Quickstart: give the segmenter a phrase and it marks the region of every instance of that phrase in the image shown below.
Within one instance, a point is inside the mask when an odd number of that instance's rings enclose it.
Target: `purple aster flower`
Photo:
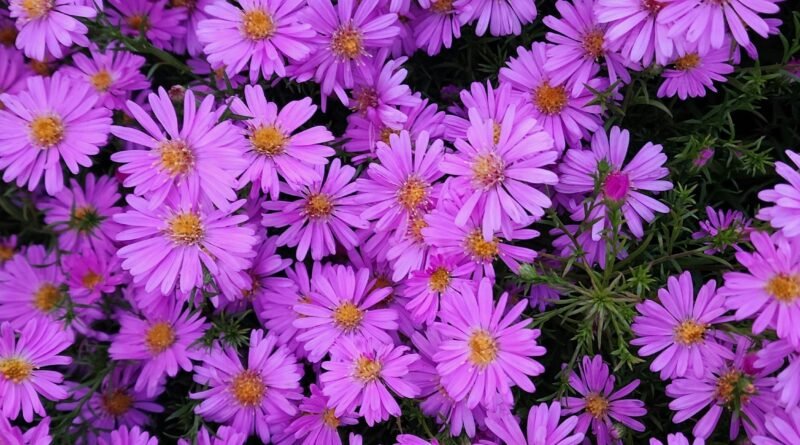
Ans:
[[[309,0],[308,5],[304,12],[302,21],[310,25],[318,34],[313,41],[315,47],[309,57],[295,68],[294,74],[302,83],[312,78],[320,84],[322,96],[326,97],[333,93],[344,103],[348,102],[344,89],[354,88],[357,71],[361,71],[363,75],[367,75],[368,60],[379,48],[388,47],[401,30],[395,25],[398,16],[393,13],[380,14],[375,11],[379,0],[366,0],[358,3],[353,0],[341,0],[334,6],[330,0]]]
[[[16,419],[21,412],[25,422],[32,422],[34,413],[43,416],[47,415],[39,397],[51,400],[61,400],[69,396],[61,384],[63,376],[60,372],[42,368],[61,365],[68,365],[73,361],[70,357],[58,354],[70,346],[72,342],[60,325],[43,319],[33,319],[25,323],[17,334],[9,323],[0,323],[0,392],[3,396],[2,415],[12,420]]]
[[[323,393],[327,396],[336,416],[341,416],[354,411],[359,406],[358,416],[363,416],[369,426],[387,420],[391,416],[400,417],[401,411],[389,388],[400,397],[413,398],[419,394],[419,388],[405,378],[409,372],[409,366],[419,358],[418,354],[408,354],[409,347],[382,343],[371,339],[355,339],[344,337],[334,345],[331,351],[331,359],[321,364],[324,371],[320,376],[323,387]]]
[[[512,57],[500,71],[499,78],[501,84],[510,84],[513,91],[533,106],[532,116],[542,125],[545,131],[551,135],[558,150],[563,150],[567,144],[574,145],[581,139],[588,139],[589,134],[600,127],[602,111],[601,105],[589,105],[595,98],[593,93],[587,88],[576,94],[569,84],[552,83],[552,74],[544,68],[547,60],[548,44],[538,42],[533,44],[530,51],[522,47],[517,48],[517,58]],[[585,83],[595,90],[606,88],[602,79],[594,78]]]
[[[121,227],[112,218],[122,210],[117,204],[120,198],[117,180],[108,176],[95,177],[92,173],[86,175],[83,188],[76,179],[70,179],[70,187],[62,189],[51,198],[43,200],[39,206],[43,210],[45,223],[51,226],[58,235],[59,249],[69,252],[75,252],[88,248],[100,255],[110,252],[114,252],[116,248],[114,240]]]
[[[95,18],[96,10],[91,7],[83,6],[72,0],[11,0],[8,6],[11,18],[16,19],[16,25],[19,30],[16,40],[16,47],[24,51],[25,55],[31,58],[43,60],[48,54],[57,59],[63,58],[63,48],[69,48],[73,45],[86,46],[90,43],[86,36],[88,29],[78,18]]]
[[[561,406],[557,401],[548,405],[544,403],[532,406],[528,414],[527,425],[527,441],[521,429],[519,422],[508,411],[490,414],[486,422],[488,428],[506,444],[511,445],[577,445],[583,443],[584,433],[574,431],[578,423],[578,417],[570,416],[561,421]]]
[[[100,97],[99,104],[111,109],[123,109],[132,92],[138,90],[149,89],[150,83],[140,71],[145,62],[144,57],[128,52],[123,49],[111,46],[103,51],[95,47],[90,48],[91,58],[81,53],[76,53],[71,57],[75,67],[67,67],[63,69],[64,73],[90,85]]]
[[[130,207],[128,211],[115,215],[114,220],[125,227],[117,236],[117,240],[125,244],[116,254],[123,259],[122,267],[133,275],[135,283],[145,282],[145,288],[148,292],[158,288],[166,295],[178,287],[184,293],[202,285],[204,268],[214,276],[224,272],[229,274],[244,270],[251,266],[251,258],[255,255],[254,246],[257,241],[252,228],[242,224],[248,216],[234,213],[244,204],[244,199],[231,204],[224,211],[215,209],[208,203],[191,202],[189,195],[181,195],[180,200],[168,198],[165,203],[157,208],[149,201],[134,195],[128,195],[127,200]]]
[[[134,387],[134,391],[143,391],[148,397],[156,395],[167,376],[174,377],[180,369],[191,371],[193,367],[191,359],[196,353],[195,343],[202,337],[209,326],[199,312],[191,313],[189,309],[182,309],[182,305],[173,303],[149,307],[149,311],[140,314],[124,313],[119,317],[120,331],[113,338],[108,352],[112,360],[136,360],[143,365]]]
[[[320,388],[313,383],[310,387],[311,395],[302,400],[299,407],[300,414],[285,431],[293,436],[296,442],[302,445],[343,445],[338,428],[358,424],[358,418],[352,413],[348,413],[338,416],[329,404],[329,398],[325,396]]]
[[[473,216],[481,219],[482,237],[489,242],[495,232],[501,231],[506,238],[510,238],[514,226],[523,225],[531,220],[540,218],[551,204],[550,199],[536,187],[558,183],[557,175],[544,167],[554,163],[559,153],[552,149],[553,141],[549,135],[536,127],[536,121],[530,118],[515,122],[515,109],[512,105],[506,113],[502,122],[481,118],[477,109],[469,109],[470,126],[467,132],[467,139],[458,139],[455,143],[456,153],[446,155],[440,167],[442,171],[453,176],[451,187],[467,192],[467,198],[455,218],[456,225],[464,227]]]
[[[779,12],[778,0],[727,0],[723,2],[710,2],[699,0],[672,0],[665,3],[664,7],[657,19],[659,25],[668,27],[668,36],[674,39],[684,38],[689,42],[697,42],[701,50],[705,51],[709,48],[723,48],[729,31],[739,45],[746,46],[750,44],[748,28],[764,38],[768,36],[769,27],[767,23],[759,14],[774,14]]]
[[[455,0],[458,9],[463,9],[461,22],[467,24],[477,21],[475,31],[478,36],[482,36],[488,28],[492,36],[520,35],[522,30],[522,26],[532,23],[537,15],[535,2],[522,0]]]
[[[293,415],[297,412],[296,401],[302,398],[300,384],[302,368],[298,364],[295,357],[283,346],[277,346],[276,337],[271,334],[265,335],[262,330],[252,330],[250,337],[249,348],[246,366],[241,361],[238,353],[233,347],[216,344],[212,350],[203,355],[203,364],[195,368],[194,380],[198,383],[208,386],[207,390],[190,394],[190,398],[203,401],[194,409],[197,414],[208,420],[231,426],[237,431],[252,434],[256,433],[261,440],[268,444],[273,429],[270,417],[281,413]]]
[[[9,182],[15,179],[18,186],[27,185],[32,192],[43,177],[47,194],[54,195],[63,189],[63,179],[62,162],[72,174],[77,174],[80,167],[88,167],[92,165],[90,157],[98,153],[100,147],[106,144],[111,123],[111,111],[104,107],[95,107],[100,97],[87,85],[78,83],[60,73],[56,73],[51,77],[32,77],[27,79],[27,89],[15,95],[0,94],[0,100],[6,109],[0,108],[0,127],[4,129],[0,134],[0,170],[4,170],[2,180]]]
[[[657,92],[657,97],[673,97],[677,95],[682,101],[689,97],[704,97],[707,89],[713,92],[717,91],[713,85],[714,81],[721,82],[726,82],[726,75],[733,72],[733,67],[730,63],[730,51],[728,46],[718,49],[709,49],[705,51],[693,50],[685,48],[681,45],[676,45],[675,58],[671,60],[672,68],[665,69],[661,74],[664,79]]]
[[[212,434],[204,425],[197,434],[196,443],[188,439],[178,439],[178,445],[244,445],[247,440],[248,436],[246,433],[240,432],[233,428],[226,426],[222,426],[218,428],[216,434]]]
[[[420,48],[425,50],[428,55],[432,56],[438,54],[442,48],[450,48],[454,40],[461,37],[461,28],[464,24],[462,21],[467,4],[453,0],[418,0],[423,10],[413,23],[413,32],[416,38],[416,45]]]
[[[630,136],[628,131],[615,126],[611,128],[610,134],[600,130],[594,134],[590,150],[576,149],[568,150],[560,167],[559,184],[555,187],[559,192],[568,194],[583,193],[595,194],[588,215],[578,216],[578,220],[596,221],[592,227],[592,237],[596,240],[600,239],[602,233],[609,225],[608,213],[612,208],[619,209],[624,217],[626,226],[635,237],[640,238],[644,235],[642,221],[651,222],[655,219],[655,213],[665,213],[670,210],[665,204],[640,192],[644,191],[659,192],[672,189],[672,182],[663,179],[669,175],[668,169],[663,166],[667,159],[666,155],[662,153],[662,145],[647,142],[627,164],[625,160],[628,151]],[[579,213],[584,213],[581,205]]]
[[[187,28],[185,36],[175,36],[173,42],[173,50],[177,53],[181,54],[186,52],[193,57],[199,56],[203,50],[203,45],[198,36],[199,22],[209,18],[209,16],[204,9],[215,1],[213,0],[169,0],[173,9],[185,9],[186,20],[183,25]]]
[[[87,249],[64,256],[61,261],[64,272],[67,277],[66,281],[69,288],[69,294],[72,300],[81,304],[93,304],[104,294],[113,293],[119,285],[127,281],[127,277],[123,276],[120,267],[120,260],[112,253],[100,254]]]
[[[776,379],[767,376],[773,369],[756,370],[751,374],[745,365],[748,360],[748,350],[752,345],[751,340],[740,336],[736,343],[734,359],[700,378],[690,377],[675,380],[666,387],[666,394],[675,400],[670,402],[669,408],[676,412],[672,422],[680,423],[693,416],[708,407],[708,411],[697,421],[691,433],[697,438],[706,439],[713,433],[723,411],[732,412],[729,438],[734,441],[739,435],[739,430],[743,426],[748,437],[752,437],[764,429],[765,414],[772,411],[777,401],[772,389]]]
[[[391,344],[392,340],[387,331],[395,331],[397,327],[397,314],[395,310],[374,307],[387,298],[391,291],[389,287],[376,287],[368,269],[354,270],[347,266],[338,265],[323,268],[321,274],[314,274],[314,280],[308,302],[302,301],[294,306],[294,310],[301,315],[293,323],[294,327],[302,330],[296,337],[309,353],[309,361],[319,362],[335,343],[346,337],[363,339],[372,338],[380,342]]]
[[[248,86],[244,90],[245,103],[236,96],[231,103],[231,111],[239,115],[251,117],[244,121],[249,142],[249,146],[244,156],[248,164],[241,179],[250,181],[260,187],[263,192],[269,193],[272,200],[277,200],[279,193],[279,176],[295,189],[322,179],[318,167],[326,165],[329,157],[335,155],[335,150],[322,144],[334,140],[333,136],[323,125],[296,132],[298,128],[305,124],[316,112],[317,107],[311,103],[310,98],[290,102],[280,110],[276,104],[267,101],[261,86]]]
[[[311,275],[303,262],[296,262],[293,268],[286,268],[286,274],[291,283],[291,288],[269,286],[255,295],[254,304],[258,310],[257,315],[265,328],[276,335],[279,345],[285,345],[297,355],[301,356],[304,350],[302,343],[297,340],[297,334],[302,331],[294,326],[294,321],[300,318],[300,314],[294,308],[296,304],[307,303],[311,302],[311,295],[312,283],[315,277],[321,276],[321,265],[317,262],[313,264]],[[294,296],[294,298],[287,298],[287,295]],[[281,278],[273,278],[277,280]]]
[[[138,425],[129,429],[126,425],[122,427],[111,432],[107,438],[101,438],[99,442],[100,445],[158,445],[158,439],[150,436],[147,432],[141,430]]]
[[[231,301],[244,300],[256,303],[262,300],[267,293],[284,293],[292,290],[294,286],[291,279],[274,276],[289,267],[293,261],[281,257],[276,254],[275,238],[264,238],[260,235],[255,245],[256,253],[249,268],[238,272],[233,276],[226,274],[218,277],[217,283],[225,298]],[[245,285],[241,286],[242,281]]]
[[[552,45],[548,47],[547,60],[544,68],[552,75],[551,80],[555,84],[570,83],[574,93],[579,93],[587,82],[597,74],[603,60],[608,73],[609,81],[614,84],[618,79],[625,83],[630,81],[628,67],[632,64],[616,51],[609,50],[610,45],[606,36],[607,26],[598,23],[593,10],[597,0],[572,0],[571,2],[560,0],[555,5],[562,17],[546,16],[543,21],[553,32],[547,32],[547,39]]]
[[[171,51],[173,47],[173,40],[185,38],[186,33],[185,22],[187,11],[182,8],[167,8],[167,0],[108,0],[111,7],[105,10],[111,24],[118,27],[125,35],[133,37],[143,36],[155,46],[161,49]]]
[[[672,379],[689,375],[699,378],[703,376],[709,368],[714,369],[726,361],[733,358],[730,349],[716,340],[717,331],[714,326],[730,320],[725,316],[724,297],[716,292],[716,281],[710,280],[701,287],[695,299],[691,273],[687,271],[677,277],[671,276],[667,282],[667,287],[658,290],[658,302],[648,299],[636,306],[640,315],[635,317],[631,328],[636,337],[630,341],[632,345],[641,346],[639,356],[647,356],[659,353],[650,366],[651,371],[659,372],[662,380]]]
[[[30,69],[26,66],[21,52],[17,51],[16,49],[0,46],[0,93],[15,94],[24,89],[26,85],[26,80],[32,73]],[[0,100],[0,110],[5,109]]]
[[[778,161],[775,165],[775,172],[787,182],[776,185],[774,188],[761,191],[758,195],[759,199],[773,205],[759,209],[757,218],[768,222],[788,238],[800,237],[800,172],[790,164]],[[785,153],[794,165],[800,168],[800,154],[786,149]]]
[[[640,381],[637,379],[615,391],[615,377],[611,374],[608,366],[599,355],[593,357],[584,356],[579,367],[579,373],[571,372],[569,379],[570,385],[581,397],[566,397],[560,402],[564,408],[563,415],[579,413],[576,431],[585,433],[590,427],[598,445],[621,444],[622,442],[614,437],[612,431],[613,427],[612,422],[618,422],[636,431],[643,432],[646,426],[633,418],[643,416],[647,413],[643,401],[624,398],[639,386]]]
[[[724,285],[719,291],[726,296],[726,307],[736,311],[735,316],[737,320],[754,318],[752,333],[759,334],[767,328],[775,329],[779,338],[788,339],[796,348],[800,348],[800,331],[793,320],[800,320],[800,239],[786,239],[779,234],[769,235],[763,232],[752,232],[750,239],[755,249],[753,253],[742,251],[736,254],[737,261],[746,268],[746,272],[725,272],[724,277]]]
[[[800,407],[793,407],[786,411],[776,410],[767,415],[765,423],[765,432],[752,438],[753,445],[782,445],[800,443]]]
[[[15,445],[50,445],[52,441],[49,430],[51,419],[50,417],[45,417],[35,426],[29,427],[24,432],[18,427],[12,426],[5,417],[0,416],[0,436],[10,444]]]
[[[518,320],[528,303],[522,300],[506,312],[508,293],[503,293],[495,306],[493,302],[492,281],[488,278],[482,278],[477,292],[469,286],[463,286],[460,290],[460,298],[445,300],[439,316],[441,321],[434,324],[442,336],[442,342],[434,358],[443,386],[455,401],[466,400],[470,409],[481,403],[484,407],[492,407],[498,394],[503,397],[510,393],[511,387],[518,386],[528,393],[536,391],[530,377],[544,373],[544,367],[532,358],[545,354],[545,348],[535,343],[541,331],[529,328],[530,320]]]
[[[299,61],[307,57],[311,49],[307,44],[315,35],[315,31],[307,24],[299,22],[300,10],[304,3],[297,0],[237,0],[238,6],[221,0],[215,0],[203,9],[210,18],[199,22],[196,32],[210,63],[225,65],[225,72],[231,77],[239,73],[249,64],[249,78],[254,84],[261,73],[265,79],[270,79],[273,73],[285,78],[287,58],[293,61]]]
[[[327,255],[335,253],[337,240],[347,250],[351,249],[359,242],[353,227],[366,228],[367,222],[360,218],[361,206],[353,195],[358,187],[352,181],[356,173],[355,169],[348,165],[342,166],[339,159],[335,159],[328,168],[325,179],[317,180],[297,191],[282,187],[281,193],[301,198],[294,201],[268,201],[263,204],[265,212],[261,223],[268,228],[289,226],[286,230],[278,236],[277,242],[278,246],[296,247],[296,258],[301,262],[305,257],[310,249],[313,260],[319,260]]]
[[[696,438],[692,443],[681,433],[674,434],[668,434],[667,439],[666,445],[704,445],[705,441],[700,438]],[[664,445],[662,442],[654,438],[650,439],[649,445]]]
[[[751,230],[751,220],[745,217],[742,212],[733,210],[715,210],[712,206],[707,206],[706,211],[707,219],[699,222],[699,230],[692,234],[693,239],[707,240],[708,249],[704,251],[706,254],[711,255],[731,247],[739,251],[738,243],[744,240]]]
[[[214,97],[209,95],[197,106],[194,93],[190,90],[186,92],[183,102],[183,121],[179,128],[178,119],[172,101],[163,88],[159,88],[158,94],[148,94],[149,105],[161,126],[156,123],[142,107],[131,101],[126,102],[128,110],[146,132],[129,127],[113,126],[111,130],[114,135],[124,140],[140,145],[142,149],[134,149],[117,152],[111,156],[112,160],[121,164],[118,172],[127,175],[122,185],[133,188],[136,195],[150,197],[152,209],[161,204],[167,196],[177,194],[189,196],[192,201],[207,197],[219,208],[223,209],[236,199],[237,178],[247,166],[247,159],[243,156],[245,143],[242,133],[236,129],[230,121],[219,122],[220,110],[214,110]]]
[[[407,75],[407,70],[400,67],[407,59],[403,57],[393,60],[386,60],[388,56],[388,50],[381,50],[375,58],[363,69],[356,71],[356,81],[350,96],[345,105],[350,107],[354,112],[359,113],[373,123],[397,130],[402,128],[407,118],[401,107],[412,109],[422,101],[421,96],[413,94],[408,86],[403,83]]]
[[[512,92],[511,85],[507,83],[502,85],[498,88],[494,88],[488,80],[485,84],[481,82],[473,82],[468,90],[461,90],[458,94],[462,106],[455,105],[448,108],[449,114],[445,116],[445,139],[454,142],[458,139],[467,139],[471,123],[468,110],[475,109],[482,120],[490,120],[499,126],[504,122],[507,114],[512,113],[514,125],[522,124],[529,120],[531,115],[530,104],[521,102],[521,96]],[[500,128],[493,126],[493,130]]]
[[[448,299],[456,301],[460,296],[458,289],[471,283],[469,276],[474,268],[468,263],[457,263],[441,256],[433,255],[424,269],[412,272],[410,276],[402,282],[402,293],[406,298],[405,307],[414,322],[431,324],[438,314],[441,300]]]
[[[443,176],[440,166],[443,158],[443,142],[439,139],[430,141],[428,132],[422,131],[413,142],[408,131],[402,130],[399,135],[390,135],[389,144],[378,143],[377,156],[379,163],[371,163],[365,176],[355,181],[359,191],[358,201],[366,206],[360,217],[366,220],[375,220],[374,231],[393,231],[399,235],[405,234],[410,228],[413,217],[425,212],[432,207],[432,197],[438,194],[438,187],[433,184]]]
[[[757,369],[782,369],[775,377],[776,381],[772,391],[778,394],[781,404],[786,407],[792,407],[800,405],[800,354],[790,342],[786,340],[777,340],[765,344],[757,353],[757,358],[753,365]],[[783,368],[785,361],[789,363]]]
[[[667,4],[667,0],[597,0],[594,10],[595,15],[598,22],[608,27],[605,35],[609,42],[610,50],[618,51],[634,63],[639,62],[646,67],[655,60],[657,64],[666,65],[674,50],[673,41],[669,36],[670,24],[660,20],[661,11]]]
[[[45,251],[43,246],[36,245],[27,247],[24,254],[16,255],[0,269],[0,321],[9,321],[15,329],[21,329],[34,320],[41,319],[57,320],[64,312],[61,304],[64,297],[61,287],[64,282],[64,277],[58,264],[56,255]]]

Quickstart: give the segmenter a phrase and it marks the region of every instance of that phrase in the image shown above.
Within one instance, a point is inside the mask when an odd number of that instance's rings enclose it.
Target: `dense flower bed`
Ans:
[[[800,142],[800,4],[793,0],[530,0],[64,0],[0,0],[0,444],[180,445],[307,444],[523,444],[800,445],[800,155],[790,149]]]

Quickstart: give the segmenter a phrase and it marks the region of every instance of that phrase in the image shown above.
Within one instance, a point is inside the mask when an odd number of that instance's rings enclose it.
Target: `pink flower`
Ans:
[[[608,26],[605,36],[609,41],[610,49],[620,52],[632,62],[639,62],[646,67],[655,60],[657,64],[665,65],[673,53],[673,41],[669,34],[670,28],[670,23],[659,19],[663,9],[668,3],[664,0],[598,0],[594,10],[598,22]]]
[[[88,29],[78,18],[85,18],[92,19],[97,15],[94,8],[80,5],[75,0],[11,0],[8,6],[11,18],[15,18],[19,33],[16,38],[16,47],[24,51],[26,56],[38,60],[42,60],[49,55],[57,59],[63,58],[63,48],[69,48],[74,44],[81,46],[86,46],[90,43],[86,36]]]
[[[109,21],[120,29],[125,35],[133,37],[143,36],[155,46],[168,51],[173,49],[173,40],[186,37],[186,28],[184,24],[187,12],[184,8],[167,8],[167,0],[108,0],[112,7],[106,9]]]

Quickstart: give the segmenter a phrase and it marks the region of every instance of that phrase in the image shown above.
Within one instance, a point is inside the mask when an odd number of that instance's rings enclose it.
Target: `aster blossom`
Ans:
[[[692,239],[702,240],[706,240],[709,247],[704,253],[711,255],[731,247],[737,251],[739,248],[738,243],[746,239],[751,231],[751,225],[752,221],[744,216],[742,212],[734,210],[717,210],[710,206],[706,206],[706,211],[707,219],[699,222],[699,230],[692,234]]]
[[[146,61],[144,57],[130,53],[120,48],[112,46],[103,51],[95,47],[90,47],[90,57],[78,52],[71,57],[75,67],[64,67],[64,73],[91,85],[100,97],[99,103],[111,109],[123,109],[131,93],[135,91],[149,88],[150,83],[140,71]]]
[[[98,445],[158,445],[158,439],[151,436],[146,431],[142,431],[140,427],[136,426],[129,428],[127,426],[123,426],[110,432],[108,438],[101,438]]]
[[[495,434],[502,439],[505,444],[512,445],[577,445],[583,443],[584,434],[580,432],[574,432],[578,422],[578,417],[570,416],[561,422],[561,407],[558,402],[554,402],[549,405],[543,403],[532,407],[528,413],[527,428],[527,440],[515,418],[508,412],[501,414],[490,414],[487,420],[487,427]]]
[[[65,297],[61,287],[64,282],[64,276],[57,262],[56,255],[52,252],[48,252],[40,245],[28,246],[24,254],[16,255],[0,269],[0,321],[8,321],[17,329],[21,329],[33,320],[38,319],[46,319],[54,321],[65,311],[60,306]]]
[[[105,10],[111,23],[116,26],[126,35],[136,37],[142,35],[156,47],[166,50],[173,50],[173,41],[177,38],[184,38],[186,34],[185,20],[187,12],[184,8],[169,8],[166,0],[108,0],[112,7]]]
[[[597,0],[594,10],[598,22],[608,27],[605,35],[608,39],[612,50],[618,51],[634,63],[640,62],[645,67],[650,65],[653,61],[664,66],[673,53],[674,49],[673,40],[670,36],[670,23],[661,20],[661,12],[668,2],[660,0]]]
[[[787,182],[779,184],[773,188],[761,191],[758,195],[759,199],[771,205],[762,207],[757,214],[757,218],[769,222],[771,226],[775,228],[788,238],[800,237],[800,209],[800,184],[800,154],[790,150],[784,152],[792,163],[776,162],[775,167],[775,172]]]
[[[50,445],[52,441],[49,430],[51,418],[46,416],[35,426],[30,427],[24,432],[18,427],[12,426],[4,416],[0,416],[0,437],[2,437],[10,443],[16,445]]]
[[[8,6],[11,18],[15,18],[19,32],[16,39],[16,47],[24,51],[26,56],[39,60],[43,60],[47,54],[57,58],[63,57],[64,49],[70,47],[74,44],[81,46],[87,46],[89,42],[86,36],[88,29],[78,18],[93,18],[97,15],[94,8],[82,5],[74,0],[11,0]]]
[[[522,26],[533,22],[537,15],[535,2],[520,0],[456,0],[456,4],[464,5],[461,20],[464,24],[476,22],[475,33],[481,37],[488,29],[493,36],[519,35],[522,31]]]
[[[664,79],[657,92],[657,97],[672,97],[676,95],[683,101],[688,97],[704,97],[707,89],[716,93],[714,82],[726,82],[726,75],[731,74],[734,69],[730,62],[730,48],[708,49],[704,51],[698,49],[686,48],[681,45],[676,45],[675,57],[671,62],[672,68],[664,70],[661,75]]]
[[[420,0],[419,3],[423,10],[413,23],[413,30],[416,45],[430,56],[438,54],[442,48],[450,48],[454,40],[461,37],[461,28],[463,24],[464,12],[468,5],[463,2],[457,2],[453,0]]]
[[[302,445],[343,445],[338,430],[339,426],[349,426],[357,424],[358,420],[354,413],[348,413],[338,416],[336,415],[333,407],[329,406],[329,398],[325,396],[319,386],[312,384],[310,388],[310,396],[303,399],[298,407],[301,415],[295,418],[285,432],[292,435]]]
[[[765,432],[752,438],[754,445],[780,445],[800,442],[800,408],[795,407],[786,411],[785,414],[778,410],[767,416],[765,423]]]
[[[410,88],[403,83],[408,71],[401,66],[407,59],[403,57],[392,60],[387,60],[388,50],[381,50],[365,69],[356,71],[356,83],[345,105],[350,107],[354,112],[359,113],[373,123],[393,129],[401,129],[408,118],[403,112],[403,107],[414,108],[423,100],[417,95],[412,94]]]

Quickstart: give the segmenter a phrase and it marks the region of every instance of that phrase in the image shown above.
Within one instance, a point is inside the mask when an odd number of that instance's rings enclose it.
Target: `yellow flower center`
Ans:
[[[678,58],[674,63],[676,69],[680,70],[685,71],[692,69],[698,66],[701,60],[697,53],[691,53]]]
[[[756,387],[745,378],[739,370],[731,369],[718,377],[715,390],[714,395],[718,403],[731,409],[733,408],[737,401],[742,405],[746,404],[749,400],[751,395],[756,394]]]
[[[540,112],[551,115],[560,113],[565,107],[568,101],[568,96],[564,86],[550,86],[549,83],[545,82],[534,90],[533,95],[533,101]]]
[[[185,245],[193,245],[199,242],[202,238],[204,234],[204,230],[199,215],[191,212],[187,212],[178,214],[168,221],[168,235],[175,243]]]
[[[449,271],[444,266],[440,266],[432,273],[429,279],[429,286],[432,291],[440,293],[446,290],[451,280],[451,276]]]
[[[34,366],[29,362],[20,358],[12,358],[0,359],[0,372],[4,377],[6,379],[16,384],[18,384],[29,378],[32,373]]]
[[[106,69],[102,69],[90,77],[90,82],[95,89],[100,92],[106,92],[112,84],[113,80],[111,75]]]
[[[245,12],[243,16],[243,32],[245,36],[252,40],[260,40],[268,38],[275,32],[275,25],[271,16],[265,11],[257,9]]]
[[[167,322],[157,322],[148,329],[145,336],[145,343],[152,354],[158,354],[163,352],[175,343],[176,337],[174,330]]]
[[[15,253],[14,249],[12,248],[13,247],[0,245],[0,264],[2,264],[12,259]]]
[[[101,396],[101,402],[102,406],[111,416],[118,417],[123,415],[129,411],[133,404],[133,398],[121,389],[116,389]]]
[[[400,131],[391,129],[392,128],[384,127],[386,128],[382,128],[379,134],[379,140],[384,143],[388,145],[390,142],[390,137],[392,134],[399,135]]]
[[[602,396],[596,393],[592,393],[585,397],[585,403],[586,411],[596,419],[601,419],[605,417],[607,413],[609,404],[608,400]]]
[[[45,283],[34,293],[34,306],[43,312],[50,312],[56,307],[61,299],[61,294],[58,288],[54,285],[49,283]]]
[[[254,371],[246,370],[234,377],[231,386],[231,390],[235,399],[244,407],[254,407],[260,405],[266,391],[266,387],[260,374]]]
[[[34,118],[29,125],[31,138],[35,145],[42,149],[49,148],[61,142],[64,137],[64,127],[60,118],[54,115],[44,115]]]
[[[82,277],[81,281],[84,287],[93,290],[102,280],[102,275],[90,270]]]
[[[334,322],[340,329],[346,332],[350,332],[359,327],[364,315],[362,311],[355,305],[352,302],[346,301],[336,308],[333,313]]]
[[[331,42],[331,51],[338,57],[352,60],[362,55],[364,51],[361,32],[353,27],[352,24],[346,24],[340,28],[333,34]]]
[[[253,130],[250,136],[250,142],[253,149],[261,155],[270,156],[275,156],[283,153],[288,139],[277,127],[273,125],[259,127]]]
[[[593,58],[596,59],[604,54],[603,44],[604,46],[604,34],[600,29],[596,29],[591,31],[584,36],[583,43],[583,48],[586,52],[589,55]]]
[[[128,25],[132,28],[146,32],[150,29],[150,25],[148,17],[143,15],[134,15],[127,18]]]
[[[362,356],[356,360],[355,377],[366,383],[367,382],[373,381],[379,378],[382,367],[381,362]]]
[[[467,236],[465,243],[466,250],[468,251],[474,260],[488,262],[493,260],[499,254],[498,239],[494,238],[490,241],[485,241],[480,229],[476,229]]]
[[[498,351],[496,340],[485,330],[479,329],[472,333],[468,341],[470,351],[469,356],[470,361],[474,364],[483,367],[491,363],[496,359]]]
[[[430,9],[434,12],[440,14],[447,14],[453,12],[453,6],[454,0],[436,0],[431,3]]]
[[[425,228],[429,226],[422,216],[418,215],[415,215],[410,218],[409,223],[408,234],[411,239],[418,243],[423,244],[424,242],[424,237],[422,231]]]
[[[48,13],[53,7],[53,0],[23,0],[21,3],[21,7],[25,12],[28,18],[32,20],[40,18]]]
[[[689,346],[695,344],[704,342],[704,336],[707,329],[706,325],[698,323],[694,320],[689,319],[682,322],[674,328],[674,338],[677,343],[685,346]]]
[[[800,277],[794,275],[778,274],[767,283],[766,292],[771,295],[777,300],[784,303],[793,303],[800,295]]]
[[[401,186],[397,193],[397,199],[399,204],[406,209],[410,211],[416,210],[422,205],[426,203],[428,195],[428,184],[424,181],[416,176],[410,176]]]
[[[340,422],[338,418],[335,414],[335,410],[330,408],[326,408],[323,412],[322,417],[324,424],[333,429],[335,429],[339,426]]]
[[[308,196],[304,209],[307,216],[313,219],[325,218],[329,216],[333,213],[334,206],[331,200],[327,195],[320,193],[313,193]]]
[[[490,188],[497,184],[502,183],[505,179],[505,168],[503,160],[494,153],[485,153],[477,157],[472,164],[473,180],[479,187]]]
[[[378,104],[378,97],[374,88],[368,87],[359,87],[354,92],[354,100],[351,109],[358,112],[365,113],[367,109],[376,107]]]
[[[157,148],[160,153],[160,159],[161,165],[170,175],[175,176],[187,173],[194,164],[194,155],[186,143],[180,140],[167,140],[160,143]]]

